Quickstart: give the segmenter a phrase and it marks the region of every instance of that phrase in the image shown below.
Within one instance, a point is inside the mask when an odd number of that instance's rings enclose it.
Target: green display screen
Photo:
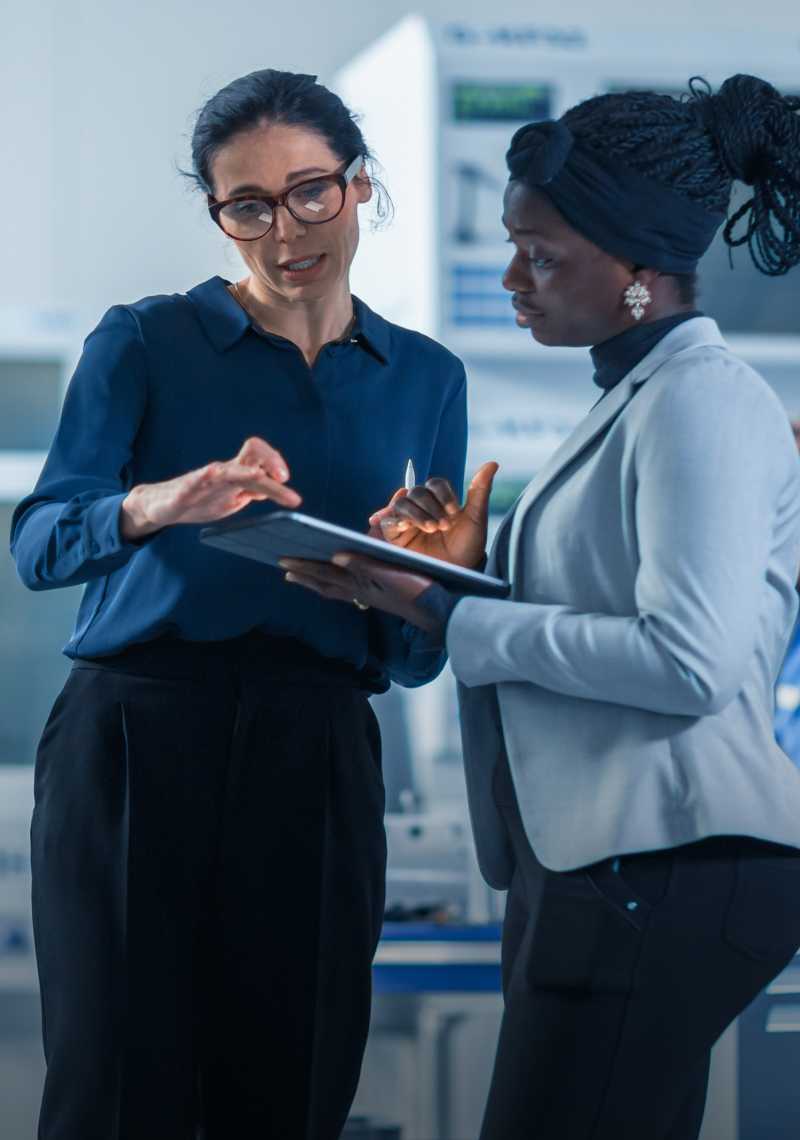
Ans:
[[[513,84],[478,82],[457,82],[452,87],[452,117],[455,122],[524,122],[551,117],[552,92],[549,86],[542,84]]]

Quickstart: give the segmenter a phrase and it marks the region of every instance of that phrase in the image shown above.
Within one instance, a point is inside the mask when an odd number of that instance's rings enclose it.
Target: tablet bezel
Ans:
[[[333,553],[350,552],[376,558],[386,564],[430,577],[457,591],[499,598],[509,596],[510,583],[475,570],[457,566],[386,542],[296,511],[277,510],[270,513],[244,519],[234,518],[207,526],[200,532],[200,540],[209,545],[276,566],[280,557],[306,558],[314,561],[329,562]],[[302,533],[311,538],[315,535],[327,539],[336,538],[342,543],[324,554],[294,553],[274,554],[272,549],[266,549],[260,557],[257,544],[252,547],[252,554],[236,545],[235,537],[248,531],[265,532],[275,526],[275,522],[300,526]]]

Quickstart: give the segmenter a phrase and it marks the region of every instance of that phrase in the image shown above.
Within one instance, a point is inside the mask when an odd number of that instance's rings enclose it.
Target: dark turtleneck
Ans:
[[[591,348],[590,352],[595,369],[594,382],[606,391],[612,388],[646,356],[665,335],[678,325],[689,319],[702,316],[702,312],[695,310],[680,313],[630,328]]]

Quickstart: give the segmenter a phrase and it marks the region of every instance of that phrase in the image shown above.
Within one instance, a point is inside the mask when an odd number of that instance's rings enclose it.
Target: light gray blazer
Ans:
[[[535,476],[499,527],[486,572],[507,574],[514,584],[510,601],[467,597],[454,608],[446,640],[458,687],[469,802],[481,868],[490,885],[507,888],[513,867],[505,830],[493,799],[491,780],[497,759],[507,756],[529,841],[544,866],[563,871],[618,854],[669,847],[717,834],[744,834],[800,847],[800,773],[775,743],[772,726],[774,685],[797,611],[795,586],[800,558],[800,464],[785,410],[763,379],[728,350],[714,321],[700,316],[677,326],[596,406]]]

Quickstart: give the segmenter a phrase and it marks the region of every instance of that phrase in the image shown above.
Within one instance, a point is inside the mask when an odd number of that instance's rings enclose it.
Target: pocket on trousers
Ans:
[[[586,870],[587,878],[599,895],[620,918],[636,931],[640,933],[645,929],[652,908],[613,867],[612,861],[605,861]]]
[[[628,993],[634,988],[636,968],[641,944],[641,930],[599,890],[593,878],[585,871],[548,874],[534,931],[529,966],[529,980],[536,988],[598,992]]]
[[[800,853],[787,848],[785,855],[765,845],[762,852],[756,847],[749,847],[735,856],[733,866],[733,885],[723,921],[722,937],[730,946],[754,960],[764,962],[773,957],[780,958],[800,944]]]

